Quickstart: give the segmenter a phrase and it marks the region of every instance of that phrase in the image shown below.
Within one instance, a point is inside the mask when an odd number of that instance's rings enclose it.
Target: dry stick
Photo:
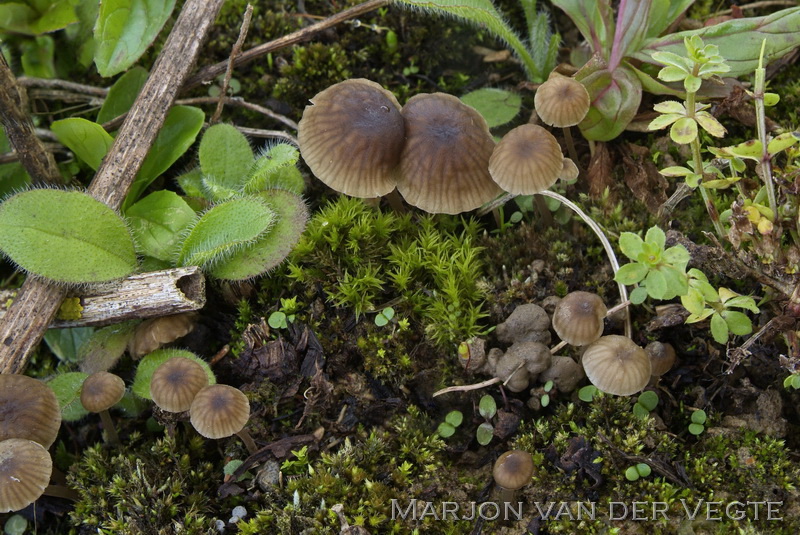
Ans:
[[[216,109],[209,122],[212,125],[217,123],[221,114],[232,76],[233,68],[233,60],[241,53],[241,49],[247,34],[249,28],[253,10],[252,5],[248,3],[245,11],[237,40],[232,48],[218,100]]]
[[[248,50],[243,53],[233,60],[234,67],[238,67],[269,53],[305,41],[321,31],[328,29],[340,23],[368,12],[390,4],[390,0],[368,0],[368,1],[338,13],[324,20],[292,33]],[[204,68],[187,80],[182,89],[182,93],[212,80],[226,71],[229,62],[227,60]]]
[[[223,100],[224,104],[241,107],[269,117],[290,127],[296,130],[298,126],[296,122],[289,118],[260,105],[249,102],[241,98],[235,97],[225,97]],[[219,102],[220,97],[196,97],[176,100],[176,104],[187,105],[194,105],[211,104]]]
[[[33,124],[29,116],[23,108],[23,94],[4,57],[0,53],[0,116],[9,140],[22,164],[35,184],[62,184],[63,180],[53,157],[51,153],[46,150],[42,142],[36,137]]]
[[[109,89],[57,79],[48,79],[33,77],[23,76],[18,78],[19,85],[25,87],[37,87],[53,89],[62,89],[77,93],[83,93],[105,98],[108,93]]]
[[[89,188],[91,195],[115,209],[119,209],[132,182],[156,136],[178,91],[198,57],[201,43],[215,19],[224,0],[187,0],[174,26],[154,67]],[[6,316],[0,324],[0,373],[22,373],[31,353],[38,344],[55,315],[66,293],[65,289],[31,277],[24,284]],[[0,87],[5,94],[8,83],[1,81]]]

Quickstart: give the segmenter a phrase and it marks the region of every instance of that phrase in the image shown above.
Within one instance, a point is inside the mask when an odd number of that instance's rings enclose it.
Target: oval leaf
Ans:
[[[53,122],[50,129],[55,133],[59,141],[70,149],[77,157],[88,165],[94,170],[98,169],[103,159],[114,140],[112,136],[105,131],[101,125],[81,118],[70,118]]]
[[[237,191],[243,186],[254,159],[254,155],[247,139],[233,126],[226,124],[216,124],[208,129],[203,135],[198,152],[198,157],[203,175],[212,177],[214,182],[224,188]]]
[[[518,114],[521,108],[521,97],[517,94],[506,90],[494,88],[484,88],[468,93],[461,97],[462,102],[475,109],[486,119],[487,123],[490,128],[508,123]]]
[[[129,111],[129,110],[148,77],[148,71],[141,67],[137,67],[131,69],[126,72],[112,85],[104,102],[97,116],[97,122],[101,124],[111,120]]]
[[[72,283],[100,282],[121,278],[131,273],[137,266],[132,238],[122,219],[109,207],[83,192],[48,189],[40,189],[20,193],[6,200],[0,207],[0,249],[22,268],[37,275],[61,282]]]
[[[152,193],[129,208],[126,212],[126,216],[131,225],[139,253],[167,262],[175,258],[180,241],[180,236],[196,221],[197,216],[193,209],[179,196],[172,191],[162,190]]]
[[[171,14],[176,0],[102,0],[94,35],[97,46],[95,52],[95,63],[100,74],[105,77],[110,77],[127,69],[142,55],[155,38]]]

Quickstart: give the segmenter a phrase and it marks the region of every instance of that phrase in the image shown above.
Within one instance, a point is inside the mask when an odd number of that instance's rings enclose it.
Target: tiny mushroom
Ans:
[[[591,383],[600,390],[609,394],[626,396],[641,391],[647,384],[651,376],[651,365],[650,360],[646,352],[628,337],[617,335],[608,335],[601,338],[587,347],[582,357],[582,363],[587,376]]]
[[[654,377],[660,377],[669,371],[672,367],[676,359],[676,352],[671,344],[654,341],[645,346],[645,350],[650,358],[651,366],[651,375]]]
[[[109,438],[109,442],[116,445],[121,444],[114,424],[108,411],[113,406],[121,400],[125,392],[125,385],[123,380],[117,375],[104,371],[99,371],[92,374],[85,379],[81,388],[80,398],[82,406],[88,411],[99,414]]]
[[[532,124],[525,124],[515,128],[505,135],[495,148],[489,161],[489,172],[493,180],[507,192],[519,195],[529,195],[548,189],[557,181],[564,168],[564,159],[561,148],[553,135],[543,128]]]
[[[529,484],[534,473],[534,463],[532,457],[528,452],[520,450],[510,450],[499,456],[494,465],[493,470],[493,476],[496,483],[500,488],[501,498],[503,502],[512,502],[516,491]]]
[[[560,128],[575,126],[583,120],[588,112],[591,104],[589,93],[583,85],[573,78],[562,75],[554,71],[544,83],[540,85],[534,96],[534,105],[539,118],[546,124]]]
[[[298,128],[298,141],[303,159],[317,178],[336,191],[360,198],[376,198],[387,194],[395,189],[405,134],[403,118],[400,112],[401,107],[394,95],[376,83],[365,79],[349,79],[331,86],[311,98],[312,105],[306,106]]]
[[[195,325],[196,315],[192,313],[182,313],[145,320],[137,326],[131,339],[128,344],[128,351],[133,358],[137,359],[158,349],[162,346],[183,337],[193,330]]]
[[[42,382],[27,376],[15,374],[0,374],[0,440],[14,438],[27,439],[39,443],[46,449],[50,447],[55,440],[61,424],[61,410],[54,392]]]
[[[478,208],[499,194],[500,190],[489,173],[488,167],[494,144],[487,123],[479,113],[454,96],[441,93],[417,95],[408,100],[401,112],[405,121],[405,144],[403,148],[400,166],[401,171],[398,183],[398,191],[408,203],[430,213],[456,214]]]
[[[562,340],[572,345],[579,346],[590,344],[602,336],[604,325],[603,321],[607,313],[607,309],[601,298],[597,294],[581,291],[568,293],[555,307],[552,320],[553,328]]]
[[[174,357],[167,360],[154,371],[150,383],[150,393],[153,400],[158,407],[165,411],[178,413],[189,410],[193,400],[198,392],[209,383],[208,375],[201,365],[191,359],[183,357]]]
[[[244,428],[249,418],[250,410],[249,402],[245,394],[236,388],[227,385],[215,384],[204,387],[197,393],[192,402],[189,410],[191,423],[198,433],[207,438],[218,439],[229,437],[235,434],[239,436],[245,444],[251,454],[258,450],[253,440]]]
[[[52,472],[52,461],[47,449],[40,444],[31,440],[13,438],[0,441],[0,513],[4,513],[23,509],[38,499],[48,486]]]

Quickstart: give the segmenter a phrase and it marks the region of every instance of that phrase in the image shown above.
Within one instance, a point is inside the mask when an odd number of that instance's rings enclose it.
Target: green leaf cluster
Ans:
[[[463,415],[459,410],[454,410],[446,414],[445,421],[440,423],[437,429],[438,434],[443,438],[448,438],[454,434],[455,434],[456,428],[460,426],[463,421]]]
[[[692,314],[686,319],[686,323],[694,323],[709,319],[711,332],[715,341],[722,344],[726,343],[730,333],[737,335],[745,335],[752,332],[752,323],[749,317],[744,313],[734,309],[744,309],[758,314],[759,309],[752,297],[744,296],[726,288],[715,289],[708,281],[706,275],[696,269],[690,269],[688,273],[689,279],[689,289],[686,295],[681,296],[682,305]]]
[[[702,434],[705,430],[705,426],[707,419],[707,413],[703,410],[694,410],[690,418],[690,423],[688,427],[689,432],[693,435],[697,436]]]

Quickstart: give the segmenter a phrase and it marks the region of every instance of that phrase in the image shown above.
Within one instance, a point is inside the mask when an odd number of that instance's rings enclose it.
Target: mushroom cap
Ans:
[[[61,410],[54,392],[42,382],[27,376],[15,374],[0,374],[0,440],[14,438],[27,439],[38,443],[48,449],[55,440],[61,424]]]
[[[651,366],[651,376],[659,377],[671,369],[676,359],[676,354],[675,350],[671,344],[654,341],[645,346],[645,350],[650,358]]]
[[[132,357],[137,359],[156,350],[162,346],[181,338],[193,330],[196,317],[193,313],[182,313],[145,320],[136,327],[134,334],[128,344],[128,350]]]
[[[537,90],[534,99],[534,105],[539,118],[548,125],[559,127],[567,127],[576,125],[581,122],[588,112],[591,104],[589,93],[583,85],[573,78],[564,76],[554,72]]]
[[[488,165],[494,146],[487,123],[477,111],[451,95],[439,93],[417,95],[408,100],[402,111],[405,122],[405,145],[402,152],[398,191],[408,203],[430,213],[456,214],[478,208],[499,194],[500,190],[489,174]]]
[[[121,400],[125,391],[125,383],[119,376],[105,371],[100,371],[92,374],[84,380],[81,390],[80,399],[83,406],[86,410],[96,413],[107,410]]]
[[[216,384],[202,388],[197,394],[191,404],[190,411],[190,419],[192,424],[201,435],[207,438],[216,439],[228,437],[239,432],[243,429],[249,418],[250,411],[248,398],[239,390],[228,385]]]
[[[576,291],[568,294],[558,302],[554,311],[552,321],[553,328],[562,340],[574,346],[582,346],[592,343],[602,336],[604,325],[603,321],[607,313],[607,308],[599,296],[590,292]]]
[[[47,449],[40,444],[31,440],[14,438],[0,441],[0,513],[4,513],[21,510],[38,499],[44,492],[49,483],[52,472],[52,461]]]
[[[150,384],[150,394],[157,406],[168,412],[183,412],[189,410],[197,393],[209,383],[208,375],[201,365],[190,359],[183,357],[173,357],[161,364],[153,373]]]
[[[312,105],[307,106],[298,125],[298,140],[302,157],[315,176],[334,190],[356,197],[371,198],[385,195],[395,188],[405,133],[399,103],[393,94],[374,82],[364,79],[351,79],[333,85],[319,93],[311,99]]]
[[[501,487],[511,490],[518,490],[530,482],[534,472],[534,465],[532,457],[528,452],[520,450],[511,450],[500,455],[494,465],[493,470],[493,476],[497,484]]]
[[[608,335],[601,338],[586,348],[582,358],[583,367],[590,382],[600,390],[609,394],[625,396],[639,392],[647,385],[651,376],[651,365],[649,357],[645,351],[629,338],[618,335]]]
[[[491,156],[488,169],[494,181],[503,189],[513,194],[533,194],[547,189],[557,181],[564,167],[564,158],[562,150],[555,137],[542,127],[531,124],[524,124],[509,131],[496,146]]]

